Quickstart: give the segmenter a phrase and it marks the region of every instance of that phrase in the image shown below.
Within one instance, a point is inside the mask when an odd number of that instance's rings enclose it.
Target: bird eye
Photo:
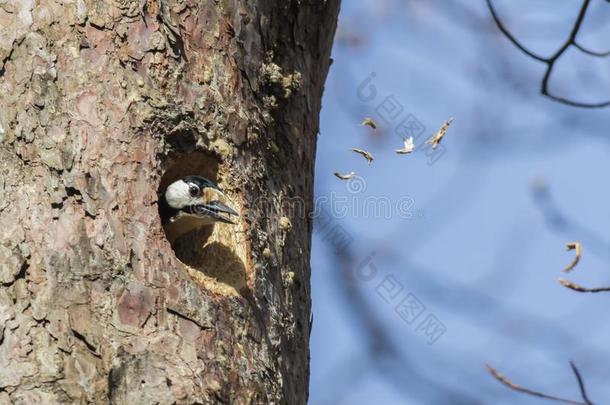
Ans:
[[[191,196],[194,197],[198,195],[199,193],[199,189],[198,187],[193,185],[194,186],[190,186],[189,191]]]

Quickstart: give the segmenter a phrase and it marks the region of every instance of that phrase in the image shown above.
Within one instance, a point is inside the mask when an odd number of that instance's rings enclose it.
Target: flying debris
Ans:
[[[356,174],[355,172],[351,172],[346,174],[342,174],[338,172],[335,172],[334,175],[338,178],[342,180],[348,180],[354,177]]]
[[[398,154],[407,154],[411,153],[414,149],[415,145],[414,147],[413,137],[409,137],[404,139],[404,147],[400,149],[397,149],[394,151]]]
[[[567,244],[566,247],[566,251],[575,250],[575,256],[573,260],[571,261],[567,267],[563,269],[563,272],[567,273],[573,270],[578,263],[581,257],[582,248],[580,242],[576,241],[577,242],[572,242]]]
[[[453,118],[449,118],[441,127],[436,134],[434,134],[431,138],[426,141],[426,143],[432,145],[432,149],[437,149],[436,148],[443,138],[448,128],[451,124],[453,122]]]
[[[579,292],[585,293],[589,293],[610,292],[610,287],[606,286],[604,287],[588,288],[564,279],[560,278],[559,283],[565,287],[573,290]],[[562,272],[569,272],[573,270],[578,263],[581,257],[582,250],[581,243],[577,241],[566,244],[566,251],[575,250],[575,257],[570,263]]]
[[[370,127],[374,130],[378,129],[377,128],[377,125],[372,118],[368,117],[367,117],[362,121],[361,125]]]
[[[370,166],[371,163],[374,159],[372,155],[367,151],[360,149],[356,148],[352,148],[352,152],[353,151],[363,156],[367,161]]]

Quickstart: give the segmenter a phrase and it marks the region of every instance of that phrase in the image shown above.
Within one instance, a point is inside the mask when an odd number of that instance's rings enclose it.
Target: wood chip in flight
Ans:
[[[404,147],[400,149],[397,149],[394,151],[398,154],[407,154],[411,153],[414,149],[414,145],[413,138],[414,137],[404,138]]]
[[[568,243],[566,246],[566,250],[570,251],[571,250],[575,250],[575,256],[573,260],[571,261],[567,267],[562,270],[566,273],[572,271],[578,263],[581,257],[581,250],[582,250],[580,242],[576,241],[574,242]]]
[[[370,127],[374,130],[378,129],[377,128],[377,125],[372,118],[368,117],[367,117],[362,121],[361,125]]]
[[[356,174],[355,172],[351,172],[346,174],[342,174],[338,172],[335,172],[334,175],[340,179],[343,180],[348,180],[354,177]]]
[[[436,148],[443,138],[448,128],[451,124],[453,122],[453,118],[449,118],[441,127],[436,134],[434,134],[431,138],[426,141],[426,143],[432,145],[432,149],[437,149]]]
[[[352,148],[352,152],[353,151],[363,156],[367,161],[370,166],[371,163],[374,159],[372,155],[367,151],[360,149],[356,148]]]

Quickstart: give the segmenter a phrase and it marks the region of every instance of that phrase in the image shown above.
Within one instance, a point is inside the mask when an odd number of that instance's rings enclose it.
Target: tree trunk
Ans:
[[[309,267],[314,160],[320,102],[338,10],[338,0],[319,1],[77,0],[0,0],[0,403],[34,404],[73,403],[159,404],[188,403],[306,403],[309,367],[310,271]],[[241,215],[237,225],[219,224],[172,247],[164,234],[158,210],[158,193],[171,182],[191,173],[217,180]]]

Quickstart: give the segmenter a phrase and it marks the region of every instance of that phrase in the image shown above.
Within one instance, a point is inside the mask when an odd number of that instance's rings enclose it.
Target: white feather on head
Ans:
[[[175,209],[181,209],[196,202],[196,198],[193,198],[190,194],[190,187],[187,183],[182,180],[179,180],[169,185],[165,193],[165,199],[169,206]]]

